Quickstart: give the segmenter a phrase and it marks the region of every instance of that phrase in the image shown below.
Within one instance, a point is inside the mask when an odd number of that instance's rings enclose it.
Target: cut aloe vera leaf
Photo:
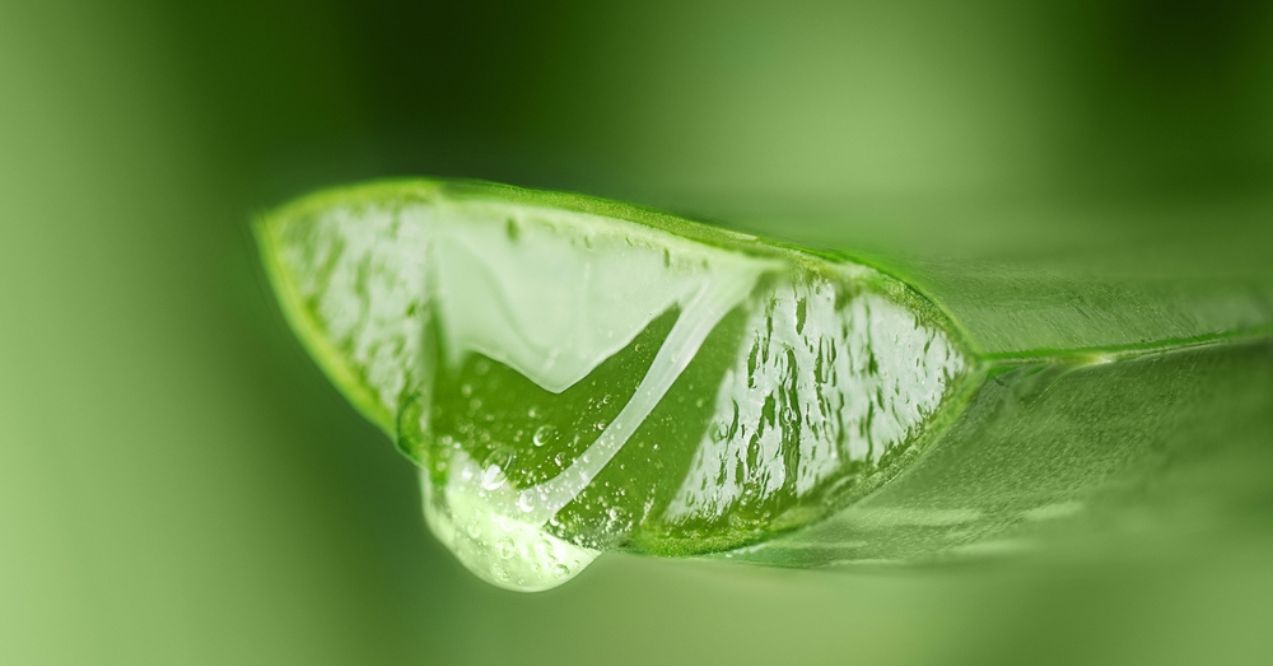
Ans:
[[[660,554],[694,554],[736,547],[812,522],[874,482],[947,410],[967,363],[940,314],[904,285],[869,267],[821,259],[637,209],[549,195],[536,197],[500,188],[427,184],[375,186],[306,200],[267,219],[260,228],[264,256],[291,322],[342,390],[422,467],[430,524],[470,567],[495,582],[518,588],[544,587],[572,574],[602,550],[620,548]]]
[[[921,505],[900,510],[958,513],[943,512],[942,488],[984,473],[986,497],[1013,493],[991,465],[976,462],[1004,432],[994,387],[1032,372],[1015,366],[1032,357],[1043,377],[1068,372],[1078,352],[1133,372],[1132,355],[1094,354],[1093,349],[1166,351],[1180,343],[1257,336],[1270,322],[1269,290],[1199,282],[1177,285],[1134,270],[1102,275],[1090,265],[1031,276],[980,260],[967,260],[964,272],[932,260],[849,259],[849,253],[764,241],[622,204],[487,184],[423,182],[372,185],[313,196],[269,216],[258,226],[263,255],[289,321],[337,385],[421,467],[426,515],[434,531],[472,571],[497,584],[516,589],[544,589],[571,577],[605,549],[684,555],[729,551],[744,559],[792,565],[889,557],[916,558],[969,541],[909,539],[905,519],[871,538],[870,549],[847,548],[843,526],[872,506],[961,442],[974,447],[930,487],[901,493]],[[1023,409],[1018,430],[1036,442],[1066,431],[1046,427],[1077,400]],[[1103,467],[1074,464],[1072,489],[1089,489],[1110,475]],[[831,557],[793,541],[803,535],[837,553]],[[1069,459],[1043,451],[1038,456],[1061,466]],[[1070,501],[1055,492],[1042,507]],[[891,537],[918,546],[890,547]],[[982,541],[995,531],[972,530]]]

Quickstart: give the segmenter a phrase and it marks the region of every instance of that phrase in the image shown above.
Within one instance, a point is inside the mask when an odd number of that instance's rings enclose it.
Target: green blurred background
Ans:
[[[532,597],[494,590],[469,575],[425,532],[412,467],[332,389],[287,332],[259,273],[246,225],[253,212],[319,186],[390,175],[472,176],[614,196],[711,215],[768,210],[881,210],[923,202],[932,209],[969,210],[1008,202],[1045,208],[1111,200],[1132,211],[1143,201],[1260,199],[1273,183],[1273,3],[1092,0],[1069,2],[680,2],[418,3],[275,0],[193,3],[0,0],[0,664],[979,663],[1267,663],[1273,653],[1273,548],[1264,529],[1220,549],[1130,547],[1090,557],[1083,548],[986,567],[830,574],[610,556],[563,588]],[[1268,493],[1250,499],[1261,521],[1270,517]]]

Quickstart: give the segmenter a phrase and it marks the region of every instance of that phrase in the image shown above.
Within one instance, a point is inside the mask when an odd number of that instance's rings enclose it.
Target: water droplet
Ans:
[[[487,467],[483,472],[480,481],[480,485],[482,489],[490,491],[498,489],[504,485],[505,479],[499,466],[492,464]]]
[[[492,465],[504,470],[509,469],[517,459],[517,451],[511,447],[502,444],[496,443],[487,457],[485,461],[487,465]]]
[[[519,494],[515,503],[516,508],[523,513],[528,513],[532,511],[534,507],[533,503],[531,501],[530,494],[524,492]]]
[[[542,447],[556,440],[558,433],[558,429],[554,426],[546,424],[537,428],[532,437],[532,442],[535,447]]]

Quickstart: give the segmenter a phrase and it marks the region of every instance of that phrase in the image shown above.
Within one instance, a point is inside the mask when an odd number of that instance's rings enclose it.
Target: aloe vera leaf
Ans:
[[[613,202],[485,184],[417,182],[368,186],[311,197],[267,218],[260,227],[263,254],[290,321],[340,388],[424,467],[426,511],[435,530],[470,567],[497,583],[523,589],[540,589],[572,575],[602,549],[619,547],[663,554],[693,554],[767,542],[775,544],[734,553],[745,558],[791,564],[803,561],[773,535],[811,523],[877,488],[879,492],[824,524],[822,546],[834,551],[833,528],[888,496],[895,473],[917,474],[923,450],[948,451],[947,441],[994,440],[972,427],[996,413],[994,387],[1012,378],[1072,370],[1076,350],[1171,349],[1184,343],[1259,335],[1269,325],[1267,285],[1251,279],[1235,300],[1232,281],[1171,283],[1147,271],[1100,272],[1101,260],[1015,273],[1002,261],[966,260],[962,276],[953,261],[858,259],[821,247],[807,252]],[[866,367],[844,366],[842,381],[822,378],[823,358],[796,360],[801,344],[811,351],[829,344]],[[985,487],[995,488],[994,470],[967,454],[955,473],[986,474]],[[1046,404],[1021,417],[1044,439],[1051,412]],[[750,428],[739,429],[738,399],[759,396]],[[881,536],[865,552],[841,553],[830,562],[890,552]],[[1075,463],[1071,470],[1090,487],[1106,475]],[[902,558],[930,554],[951,543],[936,542],[899,553]],[[536,272],[550,266],[570,266],[553,279],[535,285]],[[811,386],[823,415],[818,430],[807,400]],[[1038,357],[1036,372],[1007,368],[1025,357]],[[562,282],[563,276],[604,285],[593,292]],[[1129,357],[1104,355],[1114,368],[1137,367]],[[946,519],[965,517],[984,510],[957,506]],[[462,341],[465,349],[436,350],[437,340]],[[783,275],[787,282],[761,287],[761,275]],[[561,302],[561,294],[584,294],[583,301]],[[990,306],[963,292],[975,286]],[[767,366],[771,351],[791,357]],[[1073,500],[1054,498],[1025,512]],[[599,419],[592,434],[579,417]],[[843,385],[874,387],[850,395]],[[853,431],[868,448],[854,450]],[[756,388],[753,374],[773,385]],[[729,377],[746,380],[730,390]]]

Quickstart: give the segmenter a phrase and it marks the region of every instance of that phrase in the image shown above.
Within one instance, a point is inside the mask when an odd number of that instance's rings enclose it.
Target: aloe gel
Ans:
[[[258,228],[264,259],[288,319],[337,386],[419,466],[427,524],[470,570],[496,585],[519,590],[544,590],[567,580],[608,549],[672,556],[720,553],[739,559],[792,566],[918,558],[991,538],[1022,516],[1063,514],[1115,466],[1095,463],[1120,445],[1084,431],[1089,452],[1064,463],[1071,474],[1057,476],[1060,445],[1037,452],[1037,469],[1008,455],[1067,432],[1068,410],[1097,395],[1083,379],[1108,362],[1121,382],[1145,367],[1169,374],[1148,381],[1186,381],[1172,363],[1130,363],[1181,345],[1154,341],[1153,330],[1190,344],[1261,334],[1273,301],[1263,286],[1242,292],[1245,298],[1129,276],[1045,269],[1027,279],[993,263],[857,259],[811,242],[803,249],[620,204],[486,184],[416,181],[373,185],[311,196],[265,218]],[[1002,386],[1035,387],[1056,387],[1039,407],[1004,401]]]
[[[666,554],[700,553],[738,546],[817,519],[927,427],[965,368],[965,360],[933,310],[892,280],[867,266],[827,262],[722,232],[695,239],[640,222],[528,204],[456,197],[424,187],[419,199],[337,203],[277,218],[263,228],[276,280],[293,321],[359,406],[391,432],[422,471],[426,515],[433,530],[471,570],[494,583],[517,589],[544,589],[574,575],[604,550],[620,548]]]

